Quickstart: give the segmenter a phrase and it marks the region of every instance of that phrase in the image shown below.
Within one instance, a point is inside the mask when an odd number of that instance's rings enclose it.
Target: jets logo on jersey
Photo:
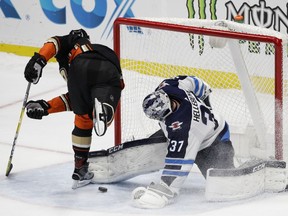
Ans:
[[[177,122],[173,122],[170,126],[167,127],[172,128],[173,131],[180,129],[181,129],[181,124],[182,126],[183,122],[175,121]]]

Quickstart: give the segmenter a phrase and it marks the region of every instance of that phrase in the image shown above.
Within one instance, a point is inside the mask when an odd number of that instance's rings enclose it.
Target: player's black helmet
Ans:
[[[82,29],[77,29],[79,30],[74,30],[70,31],[69,35],[78,37],[79,38],[85,38],[90,39],[90,38],[86,31]]]
[[[148,95],[144,98],[142,106],[143,108],[143,110],[147,117],[149,117],[149,118],[161,121],[165,120],[165,119],[168,115],[172,113],[171,102],[169,96],[162,90],[158,90]]]

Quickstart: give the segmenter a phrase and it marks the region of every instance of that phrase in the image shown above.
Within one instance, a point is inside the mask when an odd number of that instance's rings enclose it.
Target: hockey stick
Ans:
[[[13,167],[12,160],[16,143],[20,129],[22,122],[23,116],[25,109],[29,94],[31,83],[29,82],[27,86],[27,87],[21,111],[20,116],[17,127],[11,151],[9,159],[6,170],[6,176],[8,177]]]

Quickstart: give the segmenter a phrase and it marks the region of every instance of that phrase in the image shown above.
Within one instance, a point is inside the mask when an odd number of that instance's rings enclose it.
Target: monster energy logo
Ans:
[[[206,1],[209,2],[206,0],[198,0],[199,18],[202,19],[206,19],[206,10],[207,4],[206,6]],[[195,0],[187,0],[187,4],[186,4],[188,11],[188,18],[195,18],[195,14],[194,3]],[[213,20],[217,19],[216,12],[216,6],[217,0],[210,0],[210,2],[209,4],[211,17],[209,17]]]
[[[235,15],[239,14],[243,15],[244,19],[244,23],[250,24],[252,21],[254,25],[269,28],[274,28],[274,30],[279,31],[282,23],[286,27],[288,33],[288,15],[283,12],[279,6],[272,8],[267,6],[265,0],[259,0],[259,4],[256,4],[251,6],[244,2],[237,11],[236,7],[231,0],[225,3],[226,11],[226,20],[233,20]],[[205,19],[207,18],[213,20],[217,19],[217,0],[187,0],[186,5],[188,12],[188,18],[194,18]],[[248,51],[255,53],[260,53],[260,43],[256,42],[248,41]],[[203,54],[205,45],[204,36],[202,35],[198,35],[199,55]],[[265,54],[274,54],[275,50],[273,44],[265,44]],[[191,49],[195,49],[195,37],[194,33],[189,35]],[[207,12],[209,8],[210,17],[207,17]],[[246,41],[240,40],[240,43],[246,43]]]
[[[209,0],[198,0],[198,7],[199,15],[199,19],[206,19],[206,7],[207,7],[206,3],[209,2]],[[187,5],[188,13],[188,18],[195,18],[196,10],[195,12],[194,4],[195,0],[187,0],[186,7]],[[211,15],[210,19],[213,20],[217,19],[216,10],[216,6],[217,0],[210,0],[209,7],[210,7],[210,15]],[[199,53],[199,55],[202,55],[204,51],[204,46],[205,44],[203,35],[198,35]],[[192,48],[193,50],[195,47],[195,41],[194,34],[189,34],[190,45]]]

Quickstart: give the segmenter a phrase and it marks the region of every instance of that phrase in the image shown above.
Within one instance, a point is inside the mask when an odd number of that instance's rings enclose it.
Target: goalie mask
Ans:
[[[165,120],[165,119],[168,115],[172,113],[171,102],[169,97],[163,90],[159,90],[150,94],[144,98],[143,105],[142,105],[144,113],[146,114],[146,116],[152,119],[158,120],[161,121]]]

